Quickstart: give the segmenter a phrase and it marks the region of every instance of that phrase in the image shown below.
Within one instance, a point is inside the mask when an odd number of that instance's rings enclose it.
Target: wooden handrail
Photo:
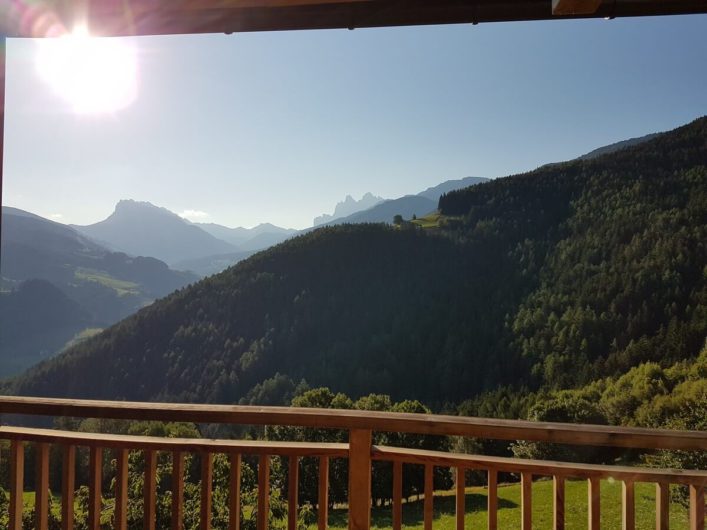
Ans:
[[[201,423],[220,423],[250,425],[284,425],[320,428],[372,430],[382,432],[402,432],[435,435],[454,435],[493,439],[537,441],[555,443],[649,449],[707,450],[707,431],[685,431],[594,425],[587,425],[435,415],[351,410],[199,404],[152,403],[5,396],[0,396],[0,414],[15,414],[143,420],[182,421]]]
[[[443,467],[457,467],[475,469],[492,470],[498,472],[521,473],[544,476],[557,476],[577,478],[610,478],[642,482],[652,482],[701,485],[707,485],[707,471],[699,470],[665,469],[573,463],[464,454],[373,445],[372,450],[372,460],[400,462],[409,464],[432,465]]]

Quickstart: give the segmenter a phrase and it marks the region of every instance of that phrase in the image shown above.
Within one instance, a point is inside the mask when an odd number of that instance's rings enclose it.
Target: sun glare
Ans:
[[[63,100],[69,103],[75,112],[83,114],[112,113],[128,106],[137,98],[137,62],[135,48],[121,39],[91,37],[85,29],[80,28],[68,35],[53,39],[43,39],[38,42],[37,67],[39,74]]]

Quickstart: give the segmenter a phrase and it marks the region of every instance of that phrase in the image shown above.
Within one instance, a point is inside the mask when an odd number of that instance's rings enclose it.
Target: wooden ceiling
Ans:
[[[253,31],[371,27],[555,19],[586,17],[615,17],[707,13],[707,0],[553,0],[539,0],[0,0],[0,31],[11,37],[42,37],[60,34],[79,24],[86,24],[92,34],[110,36],[205,33],[225,33]]]

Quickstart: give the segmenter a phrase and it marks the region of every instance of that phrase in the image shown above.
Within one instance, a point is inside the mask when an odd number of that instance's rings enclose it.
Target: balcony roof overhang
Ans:
[[[92,34],[104,36],[120,36],[243,32],[260,31],[348,28],[538,20],[577,18],[604,18],[661,15],[707,13],[707,1],[703,0],[33,0],[18,0],[0,5],[0,32],[9,37],[45,37],[58,28],[68,29],[84,23]]]

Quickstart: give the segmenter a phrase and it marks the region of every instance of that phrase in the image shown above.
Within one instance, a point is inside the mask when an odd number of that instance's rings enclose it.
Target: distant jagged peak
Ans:
[[[122,214],[135,215],[136,213],[149,214],[157,214],[170,217],[185,222],[185,220],[177,214],[166,208],[155,205],[148,201],[140,201],[132,199],[120,199],[115,207],[113,215],[124,215]]]
[[[331,221],[340,218],[346,217],[352,214],[371,208],[376,205],[385,200],[381,197],[375,196],[371,192],[367,192],[358,200],[354,199],[353,195],[347,194],[344,200],[336,204],[333,214],[324,214],[313,219],[313,226],[317,226]]]

